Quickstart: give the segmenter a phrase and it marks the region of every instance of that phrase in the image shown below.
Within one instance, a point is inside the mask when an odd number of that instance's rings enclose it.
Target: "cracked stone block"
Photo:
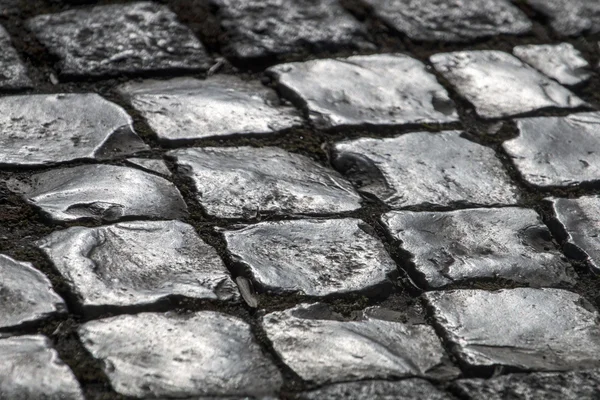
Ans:
[[[120,91],[143,116],[160,139],[168,141],[189,140],[240,134],[266,134],[273,133],[300,125],[302,120],[294,108],[279,105],[280,101],[274,91],[255,81],[245,81],[237,77],[223,75],[210,77],[205,80],[200,80],[189,78],[179,78],[166,81],[147,81],[140,83],[131,83],[121,87]]]
[[[237,318],[217,312],[203,311],[183,315],[146,313],[119,316],[86,323],[79,330],[80,339],[92,356],[103,361],[105,371],[114,389],[120,394],[141,398],[155,397],[228,396],[265,396],[276,393],[283,382],[279,371],[263,353],[253,336],[249,325]]]
[[[282,215],[329,214],[352,211],[360,208],[360,197],[348,182],[336,172],[328,169],[301,155],[290,153],[275,147],[233,147],[229,148],[193,148],[170,151],[168,155],[174,157],[181,172],[193,179],[197,192],[198,200],[208,215],[224,218],[248,218],[268,214]]]
[[[35,399],[56,400],[83,400],[84,396],[76,379],[69,367],[60,359],[56,351],[51,348],[50,339],[40,335],[29,335],[0,339],[0,357],[2,361],[0,365],[0,398],[7,399],[31,400]]]
[[[187,207],[179,191],[171,182],[161,177],[132,168],[110,165],[96,164],[57,169],[32,175],[29,182],[9,183],[9,188],[23,195],[27,202],[37,207],[55,221],[72,221],[90,219],[101,221],[116,221],[123,218],[140,217],[151,217],[165,219],[183,218],[187,213]]]
[[[254,282],[264,290],[278,292],[297,292],[311,296],[325,296],[335,294],[355,292],[366,292],[381,293],[381,287],[390,284],[388,276],[396,272],[396,265],[387,253],[382,243],[372,234],[368,233],[369,226],[357,219],[321,220],[311,220],[265,222],[249,226],[242,229],[224,232],[227,247],[232,259],[250,273]]]
[[[0,136],[0,164],[27,166],[44,165],[82,159],[105,159],[149,149],[134,131],[131,117],[120,107],[104,99],[97,94],[86,93],[82,94],[62,94],[9,96],[0,98],[0,131],[6,133]]]
[[[502,34],[511,34],[515,35],[527,33],[531,30],[532,24],[522,12],[508,1],[504,0],[476,0],[462,1],[432,0],[425,1],[419,0],[365,0],[373,8],[375,15],[384,21],[394,29],[405,34],[413,40],[426,41],[462,42]]]
[[[398,377],[428,376],[433,377],[454,377],[457,371],[447,364],[445,352],[433,329],[429,325],[403,323],[374,318],[368,315],[363,315],[361,320],[345,321],[338,315],[332,312],[323,304],[300,304],[294,308],[267,314],[262,319],[262,324],[276,352],[283,362],[305,380],[321,384],[331,382]]]
[[[526,118],[517,120],[517,125],[519,136],[503,143],[503,147],[513,161],[524,180],[532,185],[542,187],[550,187],[557,186],[566,187],[600,180],[600,112],[572,114],[562,117],[550,117]]]
[[[59,59],[58,66],[61,75],[69,77],[84,76],[97,76],[183,70],[195,71],[208,69],[211,61],[200,41],[194,36],[190,29],[178,21],[176,15],[165,6],[150,2],[138,2],[129,4],[112,4],[71,10],[55,14],[39,15],[27,21],[27,26],[47,49]]]
[[[434,319],[443,331],[447,341],[454,349],[455,356],[468,368],[505,366],[524,370],[557,371],[600,366],[600,339],[599,314],[588,302],[577,294],[558,289],[515,288],[492,292],[483,290],[463,290],[430,292],[423,294],[433,313]]]
[[[561,254],[554,247],[550,233],[534,210],[519,208],[505,208],[489,209],[456,210],[451,212],[416,212],[404,211],[385,214],[382,219],[384,224],[395,240],[401,241],[401,247],[411,255],[418,283],[427,288],[440,288],[450,284],[480,279],[507,279],[518,283],[536,286],[554,286],[564,284],[575,284],[575,274],[569,264],[561,259]]]
[[[365,138],[356,140],[336,143],[333,147],[333,166],[351,179],[359,191],[377,198],[393,208],[398,208],[419,205],[439,205],[443,206],[516,204],[517,198],[516,189],[493,150],[462,138],[460,131],[444,131],[440,133],[417,132],[405,134],[394,138],[380,139]]]
[[[557,34],[561,36],[573,36],[585,33],[594,34],[600,32],[600,4],[595,0],[526,0],[528,4],[545,17],[550,20],[550,25]]]
[[[468,51],[436,54],[429,58],[436,70],[446,78],[459,94],[471,103],[480,117],[488,119],[507,117],[549,108],[575,108],[587,105],[584,101],[567,89],[517,58],[505,52],[490,50]]]
[[[403,54],[381,54],[343,58],[315,60],[277,65],[268,69],[268,73],[274,76],[283,95],[288,97],[300,107],[308,110],[311,121],[320,128],[331,128],[343,126],[400,125],[405,124],[446,123],[459,121],[454,105],[447,92],[421,62]]]
[[[0,329],[13,328],[37,321],[66,312],[66,306],[63,300],[55,293],[49,280],[46,276],[34,268],[30,263],[18,261],[0,253]],[[2,385],[0,382],[0,395]]]
[[[374,399],[387,400],[401,399],[406,400],[451,400],[451,398],[439,390],[426,380],[414,378],[397,381],[368,381],[341,383],[327,386],[323,388],[301,393],[293,399],[300,400],[370,400]]]
[[[592,400],[600,398],[600,373],[597,369],[562,373],[545,373],[511,374],[490,379],[467,379],[455,381],[453,385],[466,399],[477,400],[481,399],[492,400],[531,400],[535,399],[554,400]]]
[[[375,48],[367,39],[365,30],[359,22],[341,6],[337,0],[296,0],[292,2],[281,0],[210,0],[218,9],[217,14],[228,37],[229,42],[225,48],[233,57],[243,59],[290,55],[306,52],[325,51],[329,52],[345,49],[363,50]]]
[[[562,43],[554,45],[529,45],[517,46],[513,48],[513,54],[528,64],[564,85],[577,85],[589,79],[593,75],[589,69],[590,65],[580,52],[571,43]]]
[[[130,158],[126,160],[130,165],[136,166],[147,171],[154,172],[166,176],[170,176],[172,175],[168,167],[164,161],[159,159],[134,158]]]
[[[27,74],[27,71],[18,54],[12,45],[10,37],[7,31],[0,25],[0,89],[8,89],[12,90],[19,89],[26,89],[32,87],[32,83]],[[0,2],[0,15],[2,10],[2,5]]]
[[[231,300],[237,298],[237,289],[216,250],[201,240],[191,225],[177,221],[135,221],[94,228],[74,227],[53,233],[36,243],[49,258],[75,294],[78,301],[84,308],[95,311],[104,307],[123,307],[153,304],[172,296],[182,296],[201,299]]]

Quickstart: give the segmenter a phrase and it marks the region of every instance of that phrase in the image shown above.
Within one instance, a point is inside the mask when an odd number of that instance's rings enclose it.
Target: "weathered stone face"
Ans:
[[[555,33],[561,36],[572,36],[584,33],[596,33],[600,32],[600,4],[594,0],[527,0],[527,3],[537,11],[550,20],[550,23]]]
[[[343,383],[335,384],[311,391],[301,393],[293,399],[300,400],[370,400],[375,399],[390,400],[394,399],[413,400],[451,400],[449,396],[435,388],[432,384],[425,380],[421,379],[405,379],[400,381],[367,381]]]
[[[564,85],[575,85],[583,82],[589,79],[593,75],[589,69],[590,65],[580,52],[571,43],[563,43],[555,45],[525,45],[513,47],[513,54],[523,61]]]
[[[8,33],[0,24],[0,89],[7,89],[11,90],[20,89],[26,89],[31,87],[32,83],[27,74],[27,71],[24,65],[16,51],[13,47]],[[2,12],[2,4],[0,4],[0,15]]]

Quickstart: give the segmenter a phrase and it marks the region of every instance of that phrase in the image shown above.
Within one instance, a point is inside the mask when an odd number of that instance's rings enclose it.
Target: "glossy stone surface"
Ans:
[[[72,371],[62,361],[55,350],[51,348],[50,342],[46,337],[39,335],[30,336],[22,336],[0,339],[0,357],[2,361],[0,365],[0,398],[7,399],[32,400],[36,399],[53,400],[81,400],[85,399]]]
[[[358,380],[377,378],[413,376],[447,377],[454,376],[456,371],[445,365],[445,353],[433,329],[426,325],[416,325],[378,319],[366,315],[359,321],[343,321],[340,316],[332,312],[323,304],[300,304],[292,309],[270,313],[263,317],[262,324],[276,352],[283,361],[303,379],[317,383]]]
[[[106,5],[71,10],[55,14],[39,15],[29,20],[26,25],[44,45],[59,59],[58,66],[61,74],[67,76],[95,76],[181,70],[202,70],[210,67],[210,59],[202,45],[189,29],[178,21],[176,15],[165,6],[156,3],[143,1],[134,3]]]
[[[30,88],[33,84],[27,75],[27,71],[18,54],[11,44],[11,40],[7,31],[0,25],[0,89],[23,89]],[[2,4],[0,4],[0,15],[2,10]]]
[[[428,381],[421,379],[406,379],[399,381],[367,381],[343,383],[335,384],[311,391],[301,393],[293,399],[300,400],[370,400],[374,399],[385,400],[394,400],[398,399],[407,400],[450,400],[451,398],[437,389]]]
[[[308,110],[311,121],[322,129],[343,126],[394,125],[429,123],[445,123],[458,121],[456,110],[446,91],[420,61],[402,54],[380,54],[334,59],[326,59],[277,65],[268,69],[268,73],[275,77],[282,93],[299,106]]]
[[[373,7],[375,14],[393,28],[405,34],[411,39],[419,41],[431,41],[462,42],[484,37],[502,34],[524,34],[531,30],[532,24],[522,12],[508,1],[504,0],[460,0],[456,1],[438,0],[410,0],[406,1],[392,0],[366,0],[366,3]]]
[[[82,342],[91,354],[104,362],[104,369],[113,387],[118,393],[134,397],[187,398],[194,396],[234,396],[253,395],[259,397],[275,393],[283,381],[278,370],[262,352],[252,335],[249,325],[237,318],[216,312],[204,311],[182,315],[146,313],[119,316],[86,323],[78,330]]]
[[[5,255],[0,254],[0,329],[13,328],[25,324],[39,321],[43,319],[67,311],[63,300],[55,293],[49,280],[46,276],[34,268],[30,263],[17,261]]]
[[[17,188],[28,202],[40,209],[54,220],[61,221],[72,221],[86,219],[105,221],[115,221],[127,217],[179,218],[185,216],[187,212],[186,204],[175,186],[164,178],[132,168],[110,165],[97,164],[93,165],[82,165],[70,168],[56,169],[32,175],[29,185]]]
[[[128,97],[133,106],[140,112],[161,140],[189,140],[237,134],[261,134],[278,132],[301,124],[299,114],[292,107],[279,106],[279,99],[274,91],[255,81],[245,81],[233,76],[216,75],[203,80],[188,78],[178,78],[166,81],[150,81],[128,84],[120,88],[120,92]]]
[[[374,287],[391,284],[387,276],[396,271],[396,265],[387,253],[383,245],[374,235],[367,233],[370,227],[359,219],[311,220],[272,222],[264,222],[235,231],[228,231],[224,233],[228,251],[232,256],[232,260],[242,266],[244,270],[249,271],[254,282],[264,290],[279,292],[298,292],[311,296],[318,296],[371,290],[380,295],[381,289],[374,291]]]
[[[526,0],[529,5],[548,19],[555,33],[562,36],[572,36],[584,33],[590,33],[592,34],[600,32],[600,3],[595,0]]]
[[[417,132],[405,134],[394,138],[382,139],[366,138],[336,143],[333,147],[333,155],[332,164],[350,179],[360,191],[378,198],[393,208],[432,204],[446,206],[464,204],[481,205],[512,204],[516,203],[516,190],[505,171],[500,161],[492,150],[460,137],[461,131],[444,131],[440,133]]]
[[[556,45],[529,45],[517,46],[513,48],[513,54],[523,61],[564,85],[575,85],[583,82],[589,79],[593,75],[589,69],[590,65],[580,52],[571,43],[561,43]]]
[[[444,76],[462,97],[469,101],[474,107],[478,115],[483,118],[499,118],[522,114],[548,108],[576,108],[587,104],[567,89],[510,54],[499,51],[487,50],[480,51],[467,51],[435,54],[429,58],[435,69]]]
[[[471,367],[484,367],[507,366],[525,370],[556,371],[600,366],[600,327],[597,323],[600,316],[593,306],[577,294],[559,289],[515,288],[492,292],[483,290],[464,290],[429,292],[424,294],[426,301],[433,311],[434,320],[442,329],[450,345],[454,347],[454,352],[461,362]]]
[[[0,131],[7,133],[0,136],[0,164],[21,165],[40,165],[63,162],[79,159],[108,158],[149,149],[133,130],[132,120],[122,108],[104,99],[96,94],[84,93],[82,94],[62,94],[9,96],[0,98]]]
[[[62,275],[82,306],[96,309],[103,307],[122,307],[151,304],[175,295],[204,299],[230,300],[237,297],[237,290],[215,249],[203,242],[190,225],[177,221],[140,221],[121,223],[97,228],[75,227],[53,233],[37,243]]]
[[[133,158],[130,158],[126,161],[131,165],[133,165],[145,170],[157,173],[166,176],[170,176],[172,175],[168,167],[164,161],[160,159]]]
[[[228,36],[228,45],[226,49],[234,58],[256,58],[292,54],[307,51],[334,51],[340,49],[364,49],[373,47],[366,39],[365,30],[358,21],[335,0],[295,0],[291,2],[280,0],[210,0],[218,9],[217,15]]]
[[[519,136],[503,143],[504,148],[513,161],[521,175],[526,181],[532,185],[543,187],[558,186],[571,186],[600,180],[600,112],[572,114],[562,117],[551,117],[529,118],[517,120],[517,125]]]
[[[401,241],[401,247],[411,254],[417,280],[421,286],[429,288],[439,288],[449,284],[481,279],[507,279],[518,283],[536,286],[550,286],[575,283],[575,276],[569,264],[561,259],[561,255],[554,247],[550,233],[534,210],[518,208],[499,208],[497,209],[475,209],[446,212],[416,212],[404,211],[385,214],[382,218],[384,224],[394,239]]]
[[[360,198],[349,183],[336,172],[323,167],[306,157],[273,147],[230,147],[228,148],[193,148],[170,151],[168,155],[174,157],[181,172],[193,179],[197,190],[198,201],[209,215],[225,218],[251,218],[262,214],[291,215],[336,213],[360,209]]]

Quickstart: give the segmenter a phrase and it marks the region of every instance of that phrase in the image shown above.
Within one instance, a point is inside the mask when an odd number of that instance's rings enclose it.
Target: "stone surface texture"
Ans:
[[[562,43],[554,45],[527,45],[517,46],[513,48],[513,54],[523,61],[564,85],[574,85],[579,84],[589,79],[592,75],[589,64],[582,54],[571,43]]]
[[[26,68],[15,49],[13,47],[8,32],[0,24],[0,89],[24,89],[32,87],[32,83],[27,74]]]
[[[506,366],[526,370],[555,371],[600,367],[600,337],[599,314],[589,303],[577,294],[559,289],[515,288],[492,292],[483,290],[461,290],[442,292],[429,292],[424,295],[436,321],[442,329],[455,354],[461,362],[470,367],[485,367]]]
[[[39,335],[32,335],[0,339],[0,356],[3,360],[0,364],[0,398],[4,399],[27,400],[41,399],[48,400],[85,400],[81,389],[72,372],[62,361],[55,350],[50,347],[50,342],[46,337]]]
[[[386,252],[382,243],[374,236],[365,231],[365,222],[355,219],[320,220],[311,219],[298,221],[264,222],[235,231],[224,232],[227,247],[232,259],[250,273],[252,280],[265,290],[277,292],[298,292],[311,296],[321,296],[371,290],[375,287],[390,283],[388,276],[396,271],[396,265]],[[378,289],[374,294],[381,294]]]
[[[230,300],[237,297],[237,290],[215,249],[203,242],[191,226],[178,221],[139,221],[122,223],[97,228],[75,227],[55,232],[38,242],[38,246],[43,250],[63,276],[83,307],[125,307],[155,303],[167,297],[176,295],[202,299]]]
[[[463,138],[460,131],[444,131],[440,133],[415,132],[388,139],[373,139],[367,138],[337,143],[333,147],[333,156],[332,165],[350,178],[361,192],[374,196],[393,208],[398,208],[416,205],[441,205],[445,206],[461,204],[481,205],[512,204],[516,203],[516,189],[511,182],[500,161],[492,150]]]
[[[365,56],[354,56],[346,58],[315,60],[277,65],[268,69],[268,73],[274,76],[282,92],[301,107],[308,110],[311,121],[320,128],[328,128],[347,126],[391,125],[458,122],[458,117],[455,108],[446,91],[421,62],[403,54],[381,54]]]
[[[199,40],[195,37],[189,28],[179,22],[174,14],[165,6],[156,3],[143,1],[129,4],[116,4],[77,9],[55,14],[39,15],[28,21],[28,27],[45,46],[59,59],[58,66],[61,74],[67,76],[91,76],[114,75],[122,73],[138,73],[177,70],[202,70],[210,67],[210,59]]]
[[[510,54],[493,50],[482,50],[435,54],[429,58],[435,69],[446,78],[459,94],[471,103],[479,116],[486,119],[508,117],[548,108],[573,108],[585,106],[585,102],[567,89]]]
[[[262,214],[293,215],[338,213],[360,209],[360,198],[349,183],[336,172],[323,167],[306,157],[273,147],[254,148],[250,147],[231,147],[229,148],[192,148],[171,151],[167,154],[174,157],[181,172],[193,179],[196,188],[198,200],[208,215],[224,218],[244,218],[255,217]]]
[[[450,400],[450,397],[437,389],[432,384],[425,380],[421,379],[407,379],[399,381],[366,381],[335,384],[311,391],[302,393],[293,399],[300,400],[371,400],[375,399],[382,400]]]
[[[277,369],[263,353],[253,337],[249,325],[237,318],[216,312],[204,311],[184,315],[144,313],[114,317],[86,323],[78,331],[84,345],[93,356],[103,361],[105,371],[113,387],[117,392],[128,396],[160,398],[203,396],[241,396],[246,395],[265,396],[278,391],[282,379]]]
[[[557,35],[565,36],[572,36],[584,33],[596,33],[600,32],[600,4],[595,0],[527,0],[527,3],[537,11],[550,20],[550,24]]]
[[[160,159],[156,159],[138,158],[127,158],[127,162],[131,165],[138,167],[147,171],[154,172],[166,176],[170,176],[172,175],[168,167],[164,161]]]
[[[515,164],[522,177],[532,185],[543,187],[557,186],[561,187],[577,185],[600,180],[600,112],[570,114],[563,117],[548,117],[528,118],[516,120],[519,136],[503,143],[503,147]]]
[[[296,111],[290,107],[278,106],[279,100],[275,92],[256,81],[245,81],[237,77],[220,75],[201,80],[189,78],[178,78],[166,81],[150,81],[128,84],[120,88],[121,93],[130,98],[131,103],[143,116],[160,139],[168,141],[179,140],[189,140],[240,134],[261,134],[278,132],[301,124],[301,119]]]
[[[424,286],[430,288],[439,288],[447,285],[471,280],[492,279],[507,279],[522,284],[530,284],[536,286],[550,286],[575,283],[575,274],[569,264],[561,259],[561,255],[554,247],[550,233],[534,210],[519,208],[505,208],[489,209],[456,210],[451,212],[416,212],[404,211],[385,214],[382,220],[394,239],[401,241],[402,248],[411,254],[418,281]]]
[[[132,118],[120,107],[95,94],[89,93],[76,94],[25,95],[0,97],[0,131],[7,133],[0,136],[0,164],[27,166],[50,164],[80,159],[108,158],[149,149],[134,132]]]
[[[463,42],[484,37],[502,34],[524,34],[531,30],[532,24],[522,12],[507,0],[457,0],[453,1],[441,0],[366,0],[366,3],[373,7],[375,14],[396,30],[405,34],[411,39],[421,41]]]

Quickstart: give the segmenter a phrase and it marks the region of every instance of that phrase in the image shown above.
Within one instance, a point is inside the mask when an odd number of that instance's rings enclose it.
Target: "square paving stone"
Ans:
[[[416,212],[404,211],[385,214],[382,219],[384,224],[395,240],[399,240],[403,249],[410,253],[416,274],[417,281],[426,288],[439,288],[450,284],[480,279],[506,279],[522,284],[529,284],[535,286],[551,286],[575,283],[575,274],[569,264],[561,259],[561,254],[554,247],[550,233],[535,211],[521,208],[499,208],[495,209],[475,209],[446,212]]]
[[[566,187],[600,180],[600,112],[572,114],[564,117],[545,117],[521,119],[517,121],[519,136],[503,143],[503,147],[515,164],[523,179],[532,185],[543,187]]]
[[[396,271],[396,266],[379,240],[366,230],[370,227],[358,219],[322,220],[307,220],[258,223],[236,231],[226,231],[224,234],[228,250],[233,260],[249,272],[253,280],[261,289],[276,292],[298,292],[311,296],[322,296],[359,291],[377,295],[381,294],[381,287],[390,284],[388,276]]]
[[[229,42],[226,48],[233,57],[243,59],[289,55],[295,53],[366,49],[375,47],[366,40],[365,28],[341,6],[337,0],[296,0],[292,1],[276,0],[210,0],[218,9],[217,14],[221,21],[221,25],[228,35]]]
[[[59,60],[58,67],[62,76],[90,76],[117,75],[122,73],[137,74],[150,72],[188,70],[192,71],[208,69],[211,61],[204,48],[188,27],[181,24],[174,13],[165,6],[150,2],[135,2],[137,3],[105,5],[66,11],[61,13],[36,16],[28,21],[27,25],[41,43],[45,45]]]
[[[58,221],[94,220],[101,221],[116,221],[124,218],[141,217],[149,217],[167,219],[183,217],[187,215],[187,207],[180,193],[173,183],[161,177],[132,168],[110,165],[98,164],[94,165],[82,165],[70,168],[55,169],[32,175],[28,182],[9,182],[9,188],[22,194],[26,201],[40,209],[53,220]]]
[[[590,65],[580,52],[571,43],[561,43],[554,45],[529,45],[517,46],[513,48],[513,54],[523,61],[564,85],[574,85],[579,84],[589,79],[593,75],[589,69]]]
[[[451,397],[442,392],[426,380],[413,378],[399,381],[368,381],[341,383],[327,386],[323,388],[301,393],[297,396],[292,398],[299,400],[371,400],[375,399],[382,400],[451,400]]]
[[[508,1],[504,0],[477,0],[459,1],[437,0],[365,0],[374,10],[375,14],[393,28],[405,34],[412,39],[420,41],[434,41],[457,42],[468,41],[484,37],[505,34],[524,34],[531,30],[532,24],[522,12]]]
[[[139,398],[188,398],[194,396],[265,396],[277,392],[282,383],[282,379],[276,367],[263,353],[252,335],[250,326],[238,318],[216,312],[204,311],[182,315],[146,313],[119,316],[86,323],[78,330],[81,340],[92,356],[103,361],[105,371],[113,387],[118,393]]]
[[[63,300],[54,292],[50,280],[43,274],[34,268],[30,263],[17,261],[5,255],[0,254],[0,329],[13,328],[29,323],[38,322],[43,319],[65,312],[66,306]],[[0,382],[0,394],[2,384]]]
[[[25,166],[42,165],[81,159],[109,158],[149,149],[133,130],[133,122],[130,116],[120,107],[96,94],[85,93],[83,94],[62,94],[9,96],[0,98],[0,132],[5,133],[0,136],[0,164]]]
[[[564,87],[508,53],[491,50],[482,50],[435,54],[429,58],[436,70],[454,86],[458,93],[472,104],[480,117],[488,119],[512,116],[549,108],[573,108],[585,106],[586,103]]]
[[[516,189],[493,150],[462,138],[460,131],[446,131],[439,133],[417,132],[386,139],[374,139],[368,138],[336,143],[333,147],[332,165],[347,176],[360,191],[377,198],[393,208],[399,208],[417,205],[482,205],[515,204],[517,200]]]
[[[410,324],[378,319],[363,314],[362,320],[345,321],[338,315],[332,312],[324,304],[301,304],[293,308],[268,314],[262,318],[262,324],[275,351],[285,364],[305,380],[320,384],[330,382],[361,380],[377,378],[426,376],[436,378],[447,378],[456,376],[457,371],[447,364],[447,357],[432,327],[421,324]]]
[[[208,215],[224,218],[253,218],[263,214],[288,215],[311,215],[332,214],[360,209],[360,198],[349,183],[335,171],[327,169],[306,157],[273,147],[254,148],[250,147],[233,147],[231,148],[193,148],[170,151],[168,155],[174,157],[181,172],[192,179],[196,187],[198,200]]]
[[[459,361],[467,368],[473,368],[505,366],[524,370],[557,371],[600,366],[600,327],[598,323],[600,316],[593,306],[577,294],[558,289],[515,288],[492,292],[483,290],[465,290],[430,292],[423,294],[433,313],[434,320],[440,326]]]
[[[182,296],[201,299],[231,300],[237,298],[237,290],[215,249],[203,242],[191,226],[178,221],[136,221],[94,228],[74,227],[53,233],[37,243],[65,279],[80,304],[89,311],[103,311],[102,308],[137,306],[156,303],[170,296]]]
[[[50,340],[40,335],[30,335],[0,339],[0,357],[2,361],[0,365],[0,398],[4,399],[27,400],[41,399],[48,400],[83,400],[84,396],[76,379],[69,367],[63,363],[55,350],[51,348]]]
[[[269,68],[267,72],[276,78],[281,92],[300,107],[307,110],[311,121],[320,128],[331,128],[345,126],[391,125],[457,122],[459,119],[454,106],[446,91],[421,62],[403,54],[381,54],[334,59],[326,59],[284,64]]]
[[[27,71],[19,56],[13,47],[8,33],[0,24],[0,89],[7,89],[11,90],[18,89],[24,89],[32,87],[32,83],[27,75]],[[2,9],[2,5],[0,2],[0,16]]]
[[[550,24],[554,31],[561,36],[573,36],[585,33],[594,34],[600,32],[600,3],[596,0],[526,0],[528,4],[545,17],[550,20]]]
[[[292,107],[278,106],[279,100],[274,91],[255,81],[245,81],[233,76],[213,76],[203,80],[188,78],[180,78],[167,81],[148,81],[121,86],[120,92],[130,98],[131,103],[143,116],[160,139],[168,141],[177,140],[189,140],[238,134],[261,134],[272,133],[300,125],[302,121],[299,115]]]

